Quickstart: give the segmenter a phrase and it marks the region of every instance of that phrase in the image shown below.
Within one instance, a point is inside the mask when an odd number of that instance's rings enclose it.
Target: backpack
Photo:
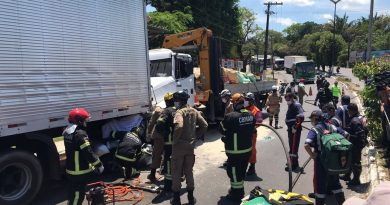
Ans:
[[[329,175],[335,175],[344,174],[350,171],[351,167],[352,157],[352,143],[348,141],[345,137],[338,133],[334,132],[334,129],[332,125],[328,125],[328,129],[325,130],[314,128],[314,130],[317,134],[317,138],[319,141],[319,147],[321,152],[320,157],[321,162],[324,167],[326,171]]]
[[[312,205],[314,204],[307,196],[300,194],[286,191],[282,190],[271,189],[265,190],[258,186],[256,186],[250,193],[248,200],[244,200],[243,205]]]

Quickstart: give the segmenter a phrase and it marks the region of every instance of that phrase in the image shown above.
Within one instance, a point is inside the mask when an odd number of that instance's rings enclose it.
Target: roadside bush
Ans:
[[[368,83],[364,88],[359,94],[363,101],[363,105],[366,109],[364,113],[367,119],[367,126],[370,131],[369,136],[377,144],[382,142],[382,133],[383,131],[381,125],[380,99],[373,80],[374,75],[380,73],[384,71],[390,71],[390,62],[382,60],[374,60],[367,63],[361,63],[356,65],[353,69],[353,74],[361,80],[364,79],[368,79]]]

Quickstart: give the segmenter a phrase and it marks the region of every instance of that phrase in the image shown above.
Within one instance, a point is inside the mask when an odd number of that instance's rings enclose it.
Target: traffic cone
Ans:
[[[312,88],[310,86],[309,92],[309,96],[312,96]]]

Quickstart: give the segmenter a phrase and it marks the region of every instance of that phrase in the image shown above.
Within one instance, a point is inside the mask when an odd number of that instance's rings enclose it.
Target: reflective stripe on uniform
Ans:
[[[72,204],[75,205],[79,204],[78,203],[79,197],[79,191],[76,191],[75,194],[75,196]]]
[[[89,146],[90,146],[90,142],[89,141],[85,141],[85,143],[81,145],[80,144],[80,149],[83,149]]]
[[[81,175],[89,173],[93,171],[92,169],[88,169],[86,170],[73,171],[71,170],[66,170],[66,174],[67,173],[71,175]]]
[[[111,134],[112,138],[115,138],[116,131],[112,131],[112,136]]]
[[[326,195],[325,194],[321,194],[315,193],[315,196],[318,198],[326,198]]]
[[[297,120],[295,119],[286,119],[285,122],[295,122]]]
[[[94,166],[98,165],[100,162],[99,158],[98,160],[97,160],[93,163],[90,165]]]
[[[231,182],[231,188],[236,189],[240,189],[244,188],[244,181],[239,181],[241,182]]]
[[[233,182],[237,182],[236,169],[236,167],[232,167],[232,170]]]
[[[252,147],[248,148],[249,149],[238,150],[238,141],[237,143],[238,138],[237,133],[234,133],[233,138],[233,150],[225,150],[226,153],[233,154],[241,154],[246,153],[252,151]]]
[[[163,144],[168,145],[172,145],[173,144],[172,140],[173,142],[172,138],[172,134],[171,134],[173,132],[170,132],[170,133],[168,136],[168,141]]]
[[[79,151],[75,151],[74,153],[75,157],[74,155],[75,170],[76,172],[80,170],[79,163],[80,165],[79,160]]]
[[[136,160],[136,158],[128,158],[117,154],[117,153],[116,151],[115,156],[116,158],[126,161],[131,162],[135,162]]]
[[[339,193],[343,193],[343,190],[341,189],[336,189],[338,190],[333,190],[331,191],[335,194]]]
[[[222,122],[222,120],[220,123],[221,127],[223,130],[223,131],[227,131],[226,130]]]

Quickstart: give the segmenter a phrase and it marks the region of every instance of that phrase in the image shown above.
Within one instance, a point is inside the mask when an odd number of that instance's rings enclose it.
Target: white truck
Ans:
[[[15,205],[29,204],[39,191],[43,180],[59,179],[61,175],[59,156],[53,138],[61,135],[63,129],[67,124],[67,114],[70,109],[76,107],[84,107],[92,114],[92,121],[88,128],[99,133],[104,122],[121,117],[147,112],[150,106],[150,85],[147,43],[145,0],[123,0],[111,1],[101,0],[45,1],[10,0],[1,2],[0,7],[0,150],[0,204]]]
[[[294,64],[294,63],[307,61],[307,57],[305,56],[285,56],[284,59],[284,67],[287,73],[291,73],[292,70],[291,70]]]
[[[189,105],[194,105],[195,94],[195,80],[193,72],[193,61],[191,55],[187,54],[180,53],[176,53],[169,49],[165,49],[157,49],[149,50],[150,70],[151,89],[151,93],[153,101],[153,105],[157,105],[161,107],[166,107],[163,98],[164,94],[168,92],[174,92],[182,90],[186,91],[190,95],[190,99],[188,101]]]

